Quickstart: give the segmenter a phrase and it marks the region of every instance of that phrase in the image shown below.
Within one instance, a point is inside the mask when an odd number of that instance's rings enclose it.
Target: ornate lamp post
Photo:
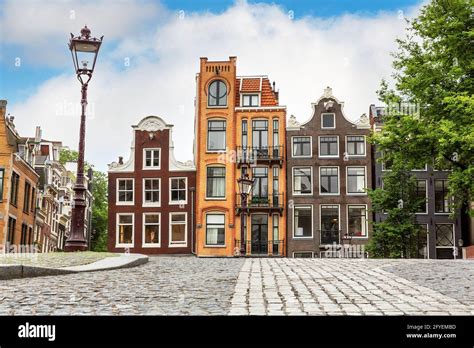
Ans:
[[[76,37],[71,33],[71,38],[69,44],[69,48],[71,52],[77,77],[81,85],[81,102],[82,110],[80,126],[79,145],[79,152],[77,166],[77,174],[76,183],[74,187],[74,197],[72,211],[71,231],[65,245],[65,251],[82,251],[87,249],[87,242],[84,235],[84,227],[86,203],[85,191],[87,190],[84,181],[84,163],[85,141],[85,112],[87,104],[87,87],[93,73],[98,53],[102,42],[103,36],[99,39],[90,36],[91,30],[85,26],[81,31],[80,35]]]
[[[245,233],[244,222],[246,218],[245,214],[247,206],[247,199],[251,192],[253,188],[253,184],[255,179],[250,179],[247,173],[243,176],[237,180],[238,182],[241,198],[241,243],[240,256],[244,256],[246,252],[245,237]]]

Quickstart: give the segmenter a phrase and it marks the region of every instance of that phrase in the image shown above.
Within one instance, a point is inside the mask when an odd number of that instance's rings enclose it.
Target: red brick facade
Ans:
[[[191,253],[193,249],[194,219],[192,208],[194,204],[195,172],[194,166],[191,162],[185,163],[177,162],[174,158],[171,131],[172,125],[166,124],[161,118],[154,116],[148,116],[134,126],[132,151],[130,159],[125,163],[121,160],[117,163],[110,164],[108,176],[109,184],[109,239],[108,250],[115,252],[123,252],[127,250],[133,253],[154,254],[184,254]],[[173,194],[170,192],[173,185]]]

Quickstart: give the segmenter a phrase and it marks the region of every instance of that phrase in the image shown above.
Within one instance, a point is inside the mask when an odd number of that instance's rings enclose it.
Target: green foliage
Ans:
[[[99,171],[94,171],[92,191],[93,198],[92,215],[92,227],[91,246],[91,250],[96,251],[107,251],[107,246],[108,234],[107,230],[108,224],[108,195],[107,197],[108,183],[107,174]]]
[[[373,137],[373,141],[379,144],[379,149],[390,153],[403,152],[409,168],[414,168],[424,163],[451,170],[449,177],[449,190],[453,198],[453,216],[459,208],[468,208],[469,202],[474,200],[474,53],[473,45],[474,35],[474,21],[472,0],[434,0],[421,9],[420,16],[409,22],[407,38],[398,40],[399,50],[394,55],[394,68],[395,90],[390,90],[386,82],[382,81],[379,98],[390,106],[402,101],[416,103],[419,107],[416,113],[409,115],[392,111],[386,118],[384,130]]]
[[[86,162],[85,167],[86,172],[89,168],[93,168],[92,194],[93,198],[92,209],[92,225],[91,248],[92,251],[107,251],[107,245],[108,235],[107,231],[108,223],[108,200],[107,196],[108,184],[107,174],[94,169],[94,167]],[[60,163],[64,165],[68,162],[75,162],[78,158],[78,152],[70,149],[61,149],[60,154]]]
[[[387,257],[391,258],[410,257],[416,257],[419,249],[417,245],[418,241],[419,228],[415,223],[415,213],[422,204],[425,204],[425,199],[416,197],[416,179],[412,174],[409,167],[406,162],[396,159],[390,169],[384,176],[383,181],[383,188],[379,188],[368,192],[372,202],[372,210],[378,213],[386,213],[386,219],[381,222],[377,222],[373,224],[373,235],[367,247],[369,254],[373,257]]]

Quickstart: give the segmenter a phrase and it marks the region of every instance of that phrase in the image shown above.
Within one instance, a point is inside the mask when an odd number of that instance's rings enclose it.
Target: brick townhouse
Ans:
[[[138,124],[133,126],[133,137],[130,157],[125,163],[120,156],[118,162],[114,162],[109,165],[108,175],[109,209],[108,230],[109,236],[108,247],[109,251],[119,252],[127,251],[148,254],[189,254],[193,251],[195,222],[193,213],[195,182],[195,165],[190,161],[183,163],[176,160],[173,153],[172,126],[158,116],[149,116],[142,119]]]
[[[289,257],[324,257],[328,247],[334,244],[338,245],[348,243],[355,245],[367,244],[371,234],[371,225],[370,202],[366,190],[371,187],[371,147],[367,139],[370,133],[369,118],[365,114],[355,123],[346,118],[343,111],[343,104],[332,93],[332,89],[328,87],[317,101],[312,104],[313,114],[307,122],[300,124],[294,117],[290,118],[287,130],[287,158],[288,232],[287,236]]]

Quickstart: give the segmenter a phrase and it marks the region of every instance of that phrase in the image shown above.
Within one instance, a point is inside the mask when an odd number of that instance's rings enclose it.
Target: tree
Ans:
[[[91,246],[91,250],[96,251],[107,251],[107,246],[108,234],[107,230],[108,224],[108,200],[107,196],[108,186],[108,181],[107,174],[99,171],[94,171],[92,190],[93,199],[92,214],[92,227]]]
[[[420,248],[419,243],[419,237],[420,229],[415,223],[415,214],[422,203],[425,204],[425,199],[417,197],[416,192],[416,179],[412,174],[408,165],[405,161],[396,160],[383,177],[383,188],[379,188],[368,192],[372,202],[372,210],[378,213],[386,213],[386,219],[380,222],[373,222],[373,235],[367,247],[368,252],[372,257],[397,258],[417,257]]]
[[[108,190],[108,183],[107,174],[94,169],[94,166],[86,162],[84,167],[93,169],[92,193],[93,199],[92,205],[91,244],[91,250],[96,251],[107,251],[107,246],[108,234],[107,230],[108,224],[108,198],[107,194]],[[79,152],[65,148],[60,150],[60,161],[63,165],[67,162],[76,162],[78,158],[78,153]]]
[[[450,194],[453,198],[453,216],[459,208],[468,211],[469,203],[474,200],[474,88],[473,75],[474,69],[473,30],[472,0],[434,0],[421,9],[420,15],[408,23],[407,38],[397,40],[399,49],[394,55],[395,88],[391,91],[383,81],[380,93],[383,101],[399,106],[402,101],[418,105],[417,112],[412,114],[387,116],[389,125],[385,126],[382,132],[373,138],[380,149],[396,159],[396,153],[404,152],[403,160],[408,160],[409,169],[424,163],[451,170],[449,177],[449,186]]]

